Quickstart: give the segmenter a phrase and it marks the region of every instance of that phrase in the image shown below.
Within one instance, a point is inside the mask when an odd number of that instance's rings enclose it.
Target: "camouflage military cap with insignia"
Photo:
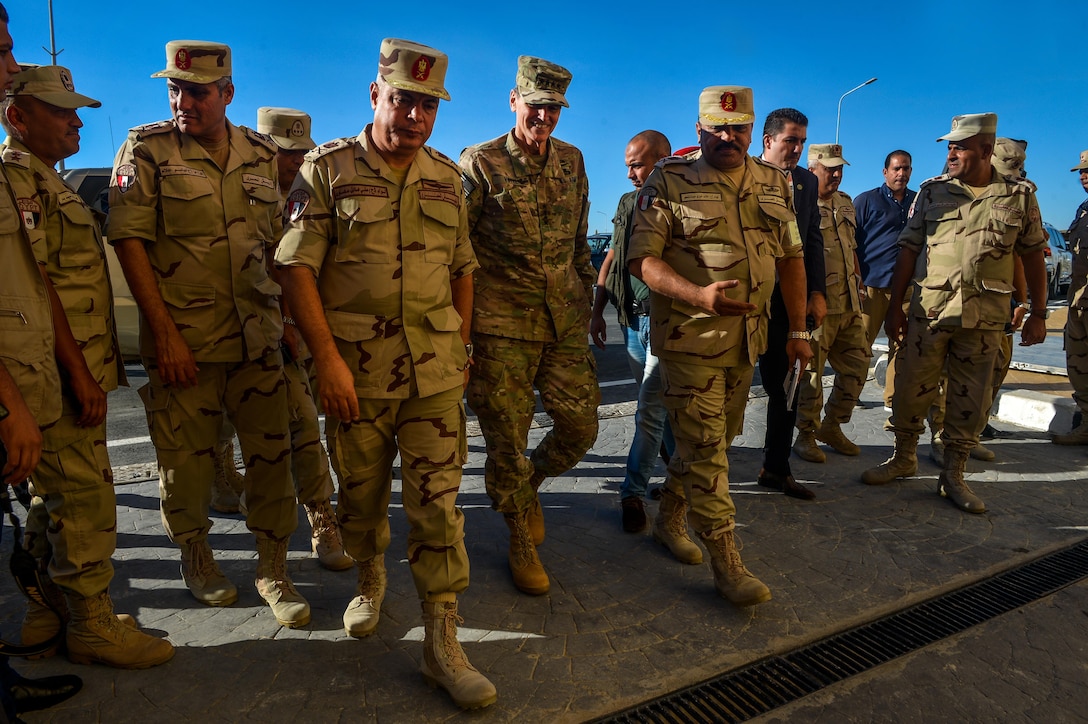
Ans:
[[[20,72],[13,77],[13,84],[8,96],[30,96],[61,109],[75,109],[85,107],[99,108],[102,104],[98,101],[75,92],[71,74],[67,68],[54,65],[46,66],[22,66]]]
[[[569,108],[565,93],[572,79],[572,73],[561,66],[539,58],[524,55],[518,57],[518,68],[516,76],[516,87],[519,95],[527,104],[534,105],[557,104]]]
[[[448,101],[451,97],[443,85],[448,66],[448,55],[433,48],[407,40],[387,38],[381,42],[379,64],[379,77],[393,87],[408,91],[421,93]]]
[[[967,139],[980,134],[996,134],[998,115],[994,113],[979,113],[958,115],[953,118],[950,132],[935,140],[953,142]]]
[[[189,40],[177,40],[166,43],[166,68],[151,75],[152,78],[169,78],[201,84],[211,83],[232,74],[231,53],[229,46],[217,42]]]
[[[809,148],[808,157],[808,163],[811,165],[818,163],[826,168],[835,168],[844,165],[851,165],[843,157],[843,152],[841,144],[811,144]]]
[[[313,149],[316,145],[311,137],[311,118],[307,113],[295,109],[275,107],[260,107],[257,112],[257,131],[269,135],[279,148],[288,151]]]
[[[1001,137],[996,139],[991,161],[998,173],[1003,176],[1021,177],[1025,175],[1024,170],[1024,165],[1026,158],[1027,141]]]
[[[1077,171],[1084,170],[1088,169],[1088,150],[1080,152],[1080,160],[1078,165],[1071,169],[1071,171]]]
[[[753,93],[751,88],[739,86],[713,86],[705,88],[701,93],[699,100],[699,122],[708,126],[739,125],[751,124],[755,120]]]

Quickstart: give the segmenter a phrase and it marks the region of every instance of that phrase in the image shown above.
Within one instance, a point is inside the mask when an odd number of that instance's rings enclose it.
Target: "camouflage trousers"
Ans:
[[[672,492],[683,495],[690,505],[689,521],[697,533],[706,533],[731,524],[735,513],[735,507],[729,493],[727,452],[732,440],[740,431],[743,421],[743,414],[755,368],[745,361],[728,368],[683,363],[668,359],[660,359],[663,390],[663,399],[676,442],[675,452],[669,463],[665,486]]]
[[[939,391],[939,382],[947,364],[948,385],[943,438],[947,448],[969,450],[977,444],[979,435],[988,417],[994,371],[1004,335],[1003,330],[980,330],[930,325],[928,320],[911,318],[909,324],[900,364],[897,368],[897,388],[889,430],[918,436],[924,431],[927,415]]]
[[[116,547],[116,505],[111,464],[107,453],[105,424],[88,429],[77,426],[78,411],[66,396],[60,420],[43,430],[43,448],[41,461],[31,476],[34,501],[28,514],[25,545],[36,558],[48,557],[49,577],[59,586],[82,597],[91,597],[107,589],[114,574],[111,557]]]
[[[890,288],[866,287],[866,297],[862,302],[862,319],[867,332],[867,341],[869,346],[870,358],[872,355],[872,345],[883,329],[885,319],[890,303]],[[895,371],[901,357],[901,347],[889,338],[888,343],[889,350],[883,398],[885,406],[890,408],[894,399],[895,377]],[[908,310],[912,292],[908,290],[903,306],[904,312]]]
[[[820,327],[815,330],[811,344],[814,354],[812,362],[803,374],[798,403],[797,428],[802,431],[814,431],[820,424],[820,409],[823,402],[822,378],[825,365],[828,361],[835,372],[834,385],[824,408],[824,419],[836,423],[848,423],[866,381],[871,353],[866,330],[860,314],[855,311],[838,314],[828,314]]]
[[[235,426],[246,468],[244,491],[248,510],[247,527],[258,537],[280,540],[289,537],[297,525],[297,512],[292,480],[287,383],[279,350],[257,360],[233,363],[200,362],[196,385],[187,389],[163,386],[154,359],[144,358],[150,382],[139,390],[147,414],[150,434],[156,449],[160,480],[160,513],[169,538],[180,545],[206,538],[210,527],[208,512],[214,475],[213,458],[225,417]]]
[[[475,348],[467,399],[478,418],[486,445],[485,484],[494,509],[504,513],[527,509],[534,500],[534,492],[529,483],[534,474],[546,477],[560,475],[576,465],[596,440],[598,429],[597,409],[600,399],[595,360],[590,351],[585,333],[583,329],[556,342],[536,342],[482,334],[473,335]],[[539,390],[542,405],[555,424],[528,458],[525,453],[535,406],[533,387]]]
[[[469,563],[464,541],[464,515],[455,504],[468,451],[461,386],[431,396],[402,399],[359,398],[360,421],[346,423],[327,415],[328,446],[339,481],[338,514],[345,551],[358,562],[386,552],[391,540],[388,510],[392,489],[392,468],[398,451],[401,459],[401,498],[408,524],[408,561],[420,600],[431,600],[430,595],[464,592],[469,582]]]
[[[1067,372],[1073,391],[1073,398],[1085,418],[1088,419],[1088,310],[1070,306],[1064,333],[1064,339],[1067,363]]]
[[[990,415],[994,413],[994,403],[1011,365],[1013,348],[1013,333],[1003,334],[999,352],[995,362],[994,373],[989,399],[989,403],[984,414],[980,431],[985,427]],[[929,412],[929,423],[931,434],[935,436],[943,429],[946,412],[947,374],[943,374],[939,384],[939,391]]]
[[[316,405],[314,401],[309,373],[299,362],[285,362],[284,370],[287,383],[292,455],[292,472],[298,502],[305,504],[319,502],[331,499],[335,488],[330,471],[329,460],[321,441],[320,424]],[[231,442],[237,431],[227,419],[220,434],[220,444]]]

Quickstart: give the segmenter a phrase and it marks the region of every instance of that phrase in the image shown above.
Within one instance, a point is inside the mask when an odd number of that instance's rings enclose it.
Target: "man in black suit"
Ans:
[[[818,182],[814,174],[798,165],[807,137],[808,118],[797,109],[783,108],[768,113],[764,124],[762,160],[780,167],[786,174],[792,186],[798,228],[802,237],[808,296],[807,312],[810,331],[820,325],[826,313],[825,287],[826,283],[824,251],[817,200]],[[796,408],[788,410],[784,383],[790,370],[785,348],[790,334],[787,314],[780,289],[776,283],[771,302],[771,317],[768,332],[768,347],[759,360],[760,377],[767,396],[767,429],[764,447],[764,462],[758,478],[759,485],[782,491],[787,495],[806,500],[813,499],[816,495],[793,478],[789,462],[796,420]]]

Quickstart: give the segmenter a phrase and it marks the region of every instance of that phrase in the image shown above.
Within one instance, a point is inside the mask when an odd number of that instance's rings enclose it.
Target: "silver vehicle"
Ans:
[[[1072,269],[1072,255],[1062,234],[1053,225],[1044,222],[1043,226],[1048,235],[1049,245],[1044,251],[1047,272],[1048,290],[1048,297],[1053,300],[1065,293],[1071,283]]]

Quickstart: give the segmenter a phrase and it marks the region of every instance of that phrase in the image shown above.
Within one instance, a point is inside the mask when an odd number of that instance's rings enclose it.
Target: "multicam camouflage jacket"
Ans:
[[[581,152],[576,147],[551,137],[543,169],[537,176],[512,133],[463,150],[460,160],[468,202],[468,220],[471,240],[480,265],[475,278],[474,332],[525,340],[553,341],[571,334],[586,334],[596,276],[586,238],[588,227],[588,181]]]

